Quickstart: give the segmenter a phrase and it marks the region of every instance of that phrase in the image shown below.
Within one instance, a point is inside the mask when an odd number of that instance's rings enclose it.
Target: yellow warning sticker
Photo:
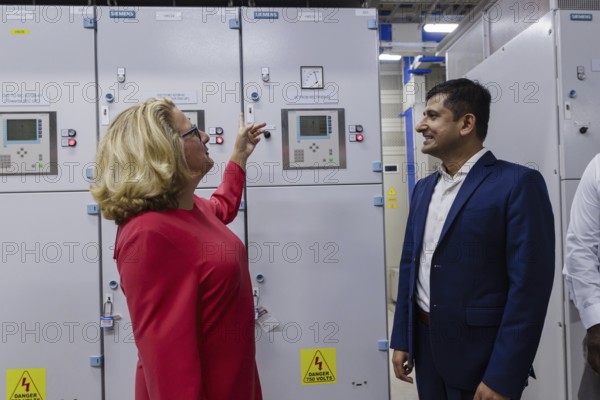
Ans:
[[[395,196],[397,194],[394,188],[393,187],[389,187],[391,188],[389,189],[387,195],[390,196]]]
[[[11,34],[14,35],[22,35],[29,34],[30,32],[29,30],[23,29],[21,30],[11,30]]]
[[[8,369],[6,373],[6,400],[44,400],[46,397],[46,368],[30,368],[28,369]]]
[[[387,208],[392,209],[397,209],[398,205],[396,204],[389,204],[388,203]]]
[[[397,202],[397,198],[395,197],[388,197],[387,200],[389,202]]]
[[[337,383],[336,376],[336,348],[319,348],[315,349],[300,349],[301,369],[301,381],[302,385],[329,384],[333,384]]]

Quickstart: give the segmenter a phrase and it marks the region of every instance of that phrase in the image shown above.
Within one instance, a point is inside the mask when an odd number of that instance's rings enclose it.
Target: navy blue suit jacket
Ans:
[[[520,398],[538,347],[554,279],[555,259],[554,217],[544,179],[536,170],[499,160],[489,151],[480,158],[467,175],[451,207],[432,258],[430,282],[430,309],[432,354],[436,368],[449,385],[474,391],[481,380],[496,391],[514,399]],[[414,359],[413,344],[416,319],[416,282],[429,203],[440,174],[436,172],[419,181],[413,191],[400,266],[400,280],[391,343],[393,349],[408,351]]]

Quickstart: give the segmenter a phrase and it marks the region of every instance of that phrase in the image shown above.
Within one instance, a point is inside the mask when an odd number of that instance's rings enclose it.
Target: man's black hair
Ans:
[[[476,117],[476,133],[483,143],[487,135],[488,124],[490,113],[491,96],[489,91],[481,84],[464,78],[445,81],[435,86],[427,94],[426,99],[427,101],[435,95],[446,95],[443,105],[453,112],[454,122],[466,114],[471,113]]]

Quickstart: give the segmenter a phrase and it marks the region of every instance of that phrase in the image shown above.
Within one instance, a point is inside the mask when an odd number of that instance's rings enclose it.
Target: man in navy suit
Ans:
[[[482,400],[519,399],[530,374],[542,331],[554,277],[555,260],[554,219],[544,179],[538,171],[497,159],[483,145],[487,132],[491,98],[489,91],[479,84],[467,79],[457,79],[441,83],[428,92],[424,116],[415,129],[424,136],[422,151],[443,161],[438,171],[419,181],[413,191],[400,266],[400,280],[391,343],[396,378],[412,383],[411,370],[416,367],[417,388],[420,400]]]

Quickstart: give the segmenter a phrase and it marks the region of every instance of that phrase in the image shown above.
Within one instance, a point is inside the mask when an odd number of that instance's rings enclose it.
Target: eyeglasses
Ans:
[[[191,135],[194,135],[200,139],[201,139],[200,133],[198,128],[196,125],[192,125],[192,128],[188,131],[180,135],[181,138],[184,138]]]

